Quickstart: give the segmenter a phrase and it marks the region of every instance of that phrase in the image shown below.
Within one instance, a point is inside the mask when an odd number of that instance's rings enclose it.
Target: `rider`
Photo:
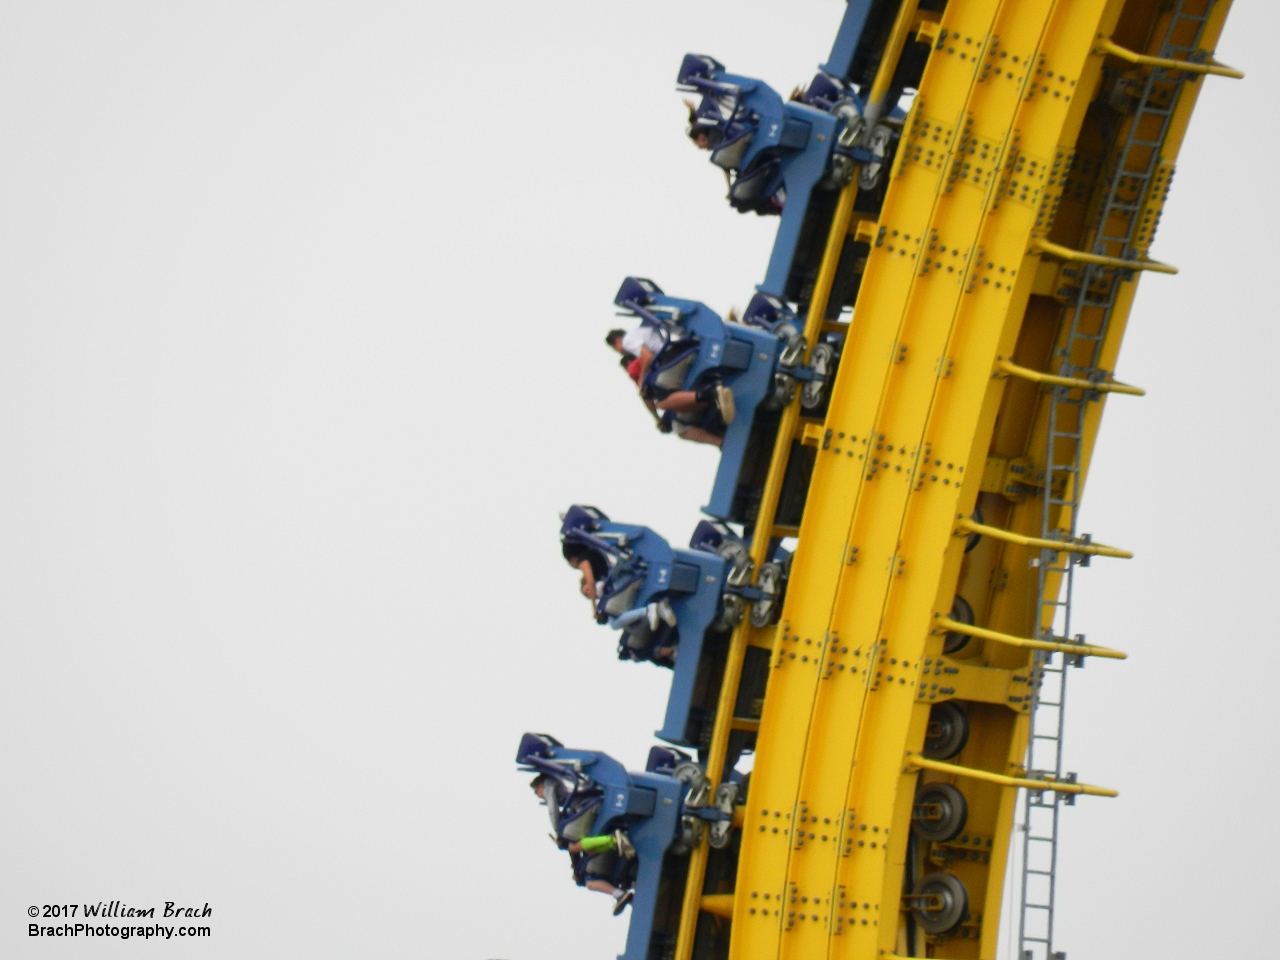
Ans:
[[[609,519],[593,509],[574,506],[565,516],[561,532],[562,554],[568,564],[580,573],[580,592],[589,602],[593,619],[623,633],[618,657],[629,660],[650,660],[661,666],[674,667],[679,637],[676,614],[668,597],[660,593],[647,602],[631,608],[611,610],[605,583],[617,561],[616,555],[610,555],[608,545],[582,534],[593,529],[595,521]]]
[[[630,864],[635,858],[636,852],[624,830],[619,829],[610,834],[595,836],[581,836],[583,818],[574,819],[567,824],[561,824],[561,787],[555,779],[545,774],[538,774],[529,785],[552,813],[552,819],[556,826],[556,833],[553,838],[559,848],[569,852],[575,883],[588,889],[610,895],[614,900],[613,915],[618,916],[632,901],[635,893],[625,886]]]
[[[643,324],[628,333],[620,329],[611,330],[606,336],[606,343],[621,355],[624,367],[639,389],[642,400],[663,432],[674,432],[684,440],[721,446],[723,431],[718,429],[721,422],[726,426],[734,421],[736,412],[733,389],[714,381],[709,381],[696,390],[666,390],[645,382],[653,360],[666,344],[657,328]]]

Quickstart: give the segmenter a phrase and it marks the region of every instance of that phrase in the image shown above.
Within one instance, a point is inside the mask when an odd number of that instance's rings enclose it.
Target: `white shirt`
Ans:
[[[641,356],[641,348],[647,348],[652,354],[656,355],[662,347],[664,343],[662,335],[657,328],[647,325],[642,325],[626,334],[622,340],[622,347],[624,351],[636,357]]]

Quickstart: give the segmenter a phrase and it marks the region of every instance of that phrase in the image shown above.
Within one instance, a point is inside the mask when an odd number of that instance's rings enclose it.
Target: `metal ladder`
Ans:
[[[1140,217],[1160,161],[1160,155],[1184,80],[1193,75],[1164,67],[1149,67],[1124,143],[1111,170],[1107,194],[1093,221],[1097,228],[1091,253],[1110,258],[1140,260],[1143,252],[1134,237],[1140,233]],[[1066,960],[1053,944],[1060,803],[1073,804],[1074,794],[1027,790],[1024,801],[1019,950],[1020,960]],[[1052,388],[1049,401],[1041,538],[1088,543],[1089,538],[1076,536],[1086,416],[1101,393],[1059,386]],[[1133,275],[1130,269],[1083,263],[1067,336],[1055,355],[1059,376],[1102,382],[1109,374],[1098,366],[1120,286]],[[1036,652],[1027,767],[1029,778],[1074,782],[1076,774],[1063,772],[1063,739],[1068,666],[1082,665],[1083,657]],[[1071,636],[1071,609],[1075,566],[1088,564],[1088,555],[1047,549],[1039,554],[1035,632],[1040,639],[1083,643],[1084,636]],[[1176,0],[1159,54],[1163,59],[1195,59],[1203,31],[1216,0],[1193,4],[1205,8],[1199,15],[1184,12],[1189,0]],[[1175,43],[1175,37],[1193,35],[1190,45]],[[1150,228],[1142,239],[1150,242]]]

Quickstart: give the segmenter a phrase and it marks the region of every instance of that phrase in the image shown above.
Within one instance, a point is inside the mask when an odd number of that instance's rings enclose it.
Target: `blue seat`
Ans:
[[[800,401],[807,409],[819,405],[826,382],[834,369],[835,351],[829,344],[816,347],[805,362],[801,324],[783,301],[757,294],[742,323],[728,322],[700,302],[669,297],[650,280],[630,277],[623,281],[614,303],[641,321],[662,331],[666,343],[650,366],[644,386],[659,396],[674,390],[695,390],[712,380],[732,388],[737,414],[732,424],[705,424],[722,434],[721,457],[709,502],[702,508],[710,517],[749,525],[771,456],[778,423],[776,412],[788,401],[798,383],[804,383]]]
[[[890,164],[904,113],[896,107],[903,90],[900,78],[891,84],[883,100],[867,104],[870,83],[863,74],[874,76],[874,47],[894,15],[893,5],[874,5],[871,0],[850,0],[830,58],[798,101],[787,101],[762,81],[728,73],[723,65],[707,55],[686,54],[676,80],[681,90],[702,95],[690,114],[690,137],[706,136],[713,163],[734,174],[729,193],[730,203],[742,212],[781,213],[781,222],[761,291],[794,302],[804,302],[823,255],[837,190],[849,181],[857,166],[860,190],[870,192],[878,186]]]
[[[561,531],[562,542],[593,550],[606,561],[608,572],[598,590],[596,606],[598,623],[615,622],[629,614],[640,616],[622,628],[618,649],[619,659],[650,660],[673,670],[673,681],[662,728],[656,734],[668,742],[693,746],[699,744],[706,710],[694,702],[699,678],[708,668],[703,650],[724,632],[721,601],[726,590],[729,564],[713,552],[673,549],[664,538],[645,527],[615,523],[595,509],[576,506],[566,512]],[[648,606],[666,600],[676,620],[674,631],[662,621],[654,631],[646,614]],[[674,663],[657,653],[670,644],[679,648]]]
[[[565,513],[560,536],[564,546],[594,552],[608,571],[597,586],[596,617],[599,623],[610,623],[621,630],[618,651],[620,660],[648,660],[674,671],[663,726],[655,735],[669,743],[698,748],[714,718],[729,633],[746,615],[761,627],[777,616],[784,590],[789,555],[779,547],[753,584],[750,555],[746,544],[724,524],[703,520],[696,529],[689,549],[676,549],[650,528],[616,523],[596,508],[575,505]],[[659,619],[655,630],[648,615],[648,606],[667,602],[675,619],[674,627]],[[659,652],[669,646],[677,648],[674,662]]]
[[[730,201],[739,211],[776,212],[780,206],[781,222],[766,276],[759,289],[779,297],[796,300],[795,282],[789,285],[812,193],[828,177],[840,124],[835,116],[803,103],[788,102],[762,81],[731,74],[717,61],[704,55],[690,54],[684,57],[677,79],[681,89],[701,94],[701,102],[694,108],[690,131],[707,134],[711,148],[711,162],[736,175],[730,189]]]
[[[654,750],[646,772],[629,772],[619,763],[604,753],[568,749],[548,735],[527,733],[520,740],[516,761],[522,771],[544,774],[556,787],[548,806],[558,843],[623,830],[635,851],[634,859],[623,861],[614,885],[633,889],[630,924],[624,953],[618,960],[657,960],[675,939],[690,847],[700,840],[705,824],[723,819],[722,811],[705,805],[705,780],[696,766],[674,751]]]

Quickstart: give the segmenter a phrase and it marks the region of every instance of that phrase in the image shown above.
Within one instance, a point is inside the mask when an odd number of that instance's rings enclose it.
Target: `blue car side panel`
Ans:
[[[692,709],[692,698],[706,633],[718,616],[720,600],[727,575],[727,563],[723,558],[710,553],[672,548],[666,540],[648,528],[610,522],[602,523],[598,531],[603,534],[625,534],[633,551],[648,566],[645,579],[635,601],[634,608],[643,607],[663,594],[667,596],[675,613],[679,635],[678,650],[664,723],[658,734],[660,738],[676,744],[696,746],[689,725]],[[676,564],[697,570],[696,587],[692,593],[671,592]]]
[[[673,679],[663,726],[655,733],[659,738],[675,744],[697,746],[697,731],[690,730],[690,722],[694,689],[707,631],[717,618],[727,570],[726,560],[718,556],[697,551],[679,550],[675,552],[680,561],[699,568],[698,592],[672,598],[672,605],[676,613],[680,635],[679,650],[673,672]]]
[[[772,392],[775,374],[778,368],[779,339],[770,332],[737,324],[725,324],[732,328],[734,338],[752,344],[749,369],[725,378],[724,382],[733,388],[738,411],[749,411],[749,415],[740,415],[727,427],[721,448],[721,456],[709,502],[702,508],[707,515],[724,520],[730,519],[735,494],[738,487],[748,443],[759,405]]]
[[[781,162],[782,178],[786,188],[786,202],[783,208],[778,232],[764,282],[757,288],[776,297],[784,297],[812,192],[825,175],[835,141],[837,120],[831,115],[802,104],[790,102],[784,107],[789,118],[810,124],[812,133],[805,148],[799,151],[783,152]]]
[[[630,773],[630,793],[643,791],[652,798],[654,813],[631,826],[629,830],[630,839],[637,852],[638,867],[633,887],[634,894],[630,924],[625,948],[618,960],[649,960],[651,943],[664,857],[675,835],[684,786],[672,778],[648,773]]]
[[[660,566],[669,571],[674,560],[698,569],[697,589],[693,593],[668,595],[676,616],[680,640],[663,727],[656,734],[662,739],[675,744],[695,746],[689,726],[694,688],[707,630],[716,619],[727,573],[727,562],[721,557],[700,551],[672,550],[666,541],[650,530],[633,545],[636,553],[650,565],[650,572],[637,599],[637,606],[644,605],[669,587],[669,574],[664,578],[654,577],[653,570]]]

